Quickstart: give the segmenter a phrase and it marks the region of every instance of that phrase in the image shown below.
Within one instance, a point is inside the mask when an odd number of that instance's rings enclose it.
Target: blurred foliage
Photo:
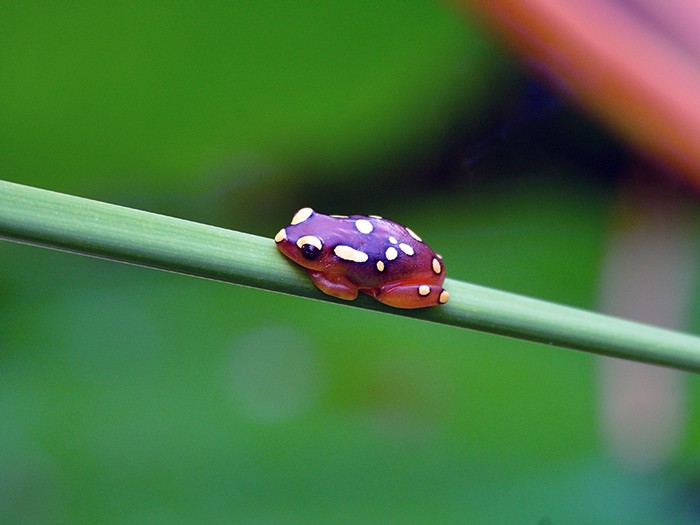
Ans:
[[[235,171],[257,166],[262,171],[290,170],[309,165],[331,176],[334,167],[400,151],[408,144],[436,143],[451,111],[475,113],[480,105],[468,106],[469,98],[482,96],[489,85],[489,74],[498,66],[488,57],[489,46],[446,9],[426,1],[329,3],[314,1],[288,6],[262,1],[253,5],[233,2],[194,2],[49,5],[6,3],[0,15],[0,44],[13,52],[0,56],[2,114],[0,164],[20,182],[71,192],[83,188],[133,192],[191,189],[233,178],[258,176]]]
[[[18,245],[0,244],[0,523],[302,523],[306,522],[649,523],[693,517],[674,477],[628,472],[605,457],[598,439],[594,359],[588,355],[387,316]],[[485,37],[440,4],[419,2],[289,3],[47,4],[5,3],[0,16],[0,62],[0,165],[11,180],[271,235],[304,203],[330,213],[379,213],[410,225],[443,254],[452,277],[592,309],[611,201],[609,187],[589,166],[565,155],[533,166],[530,141],[516,151],[511,176],[503,176],[501,141],[512,141],[489,122],[495,105],[510,106],[521,77]],[[584,122],[569,132],[597,151],[614,149]],[[499,140],[480,151],[478,134],[492,125]],[[476,167],[466,158],[477,151]]]

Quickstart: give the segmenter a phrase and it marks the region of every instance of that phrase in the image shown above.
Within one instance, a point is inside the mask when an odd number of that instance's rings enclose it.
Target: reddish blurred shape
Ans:
[[[566,94],[570,94],[639,148],[646,155],[660,159],[700,189],[700,0],[617,0],[459,0],[463,6],[473,6],[488,17],[496,28],[517,51],[545,70]]]

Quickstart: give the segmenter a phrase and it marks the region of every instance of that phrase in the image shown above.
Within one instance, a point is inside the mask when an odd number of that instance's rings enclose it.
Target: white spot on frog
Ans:
[[[360,263],[366,262],[369,258],[367,254],[353,248],[349,246],[343,245],[339,245],[334,248],[335,255],[344,260]]]
[[[373,227],[370,221],[369,221],[365,219],[360,219],[355,222],[355,225],[357,229],[357,230],[364,234],[368,234],[372,232],[373,231]]]
[[[407,231],[411,237],[412,237],[419,242],[422,242],[422,239],[414,232],[409,228],[406,228]]]
[[[296,213],[292,219],[291,224],[295,225],[305,221],[314,213],[312,208],[306,207],[301,209]]]
[[[301,249],[303,245],[308,244],[313,246],[322,251],[323,247],[322,241],[316,236],[306,235],[308,236],[303,236],[298,239],[296,243],[299,248]]]
[[[399,247],[405,254],[410,256],[414,255],[414,251],[412,247],[409,245],[405,243],[401,243],[400,245],[399,243]]]

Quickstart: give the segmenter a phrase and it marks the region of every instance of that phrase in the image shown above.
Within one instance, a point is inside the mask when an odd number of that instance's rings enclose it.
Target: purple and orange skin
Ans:
[[[290,224],[279,231],[274,239],[279,250],[290,259],[305,268],[314,285],[326,294],[346,300],[353,300],[362,292],[391,307],[412,309],[439,305],[447,302],[449,294],[442,286],[445,279],[445,268],[442,259],[410,229],[378,216],[353,215],[349,216],[325,215],[308,208],[301,208],[294,216]]]

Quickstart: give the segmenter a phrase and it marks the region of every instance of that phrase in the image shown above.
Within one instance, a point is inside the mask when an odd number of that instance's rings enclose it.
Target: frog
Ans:
[[[279,230],[274,238],[277,248],[292,261],[304,268],[314,285],[325,294],[349,301],[355,300],[361,292],[384,304],[395,308],[412,309],[443,305],[449,300],[449,292],[443,288],[445,277],[445,267],[442,257],[436,253],[411,229],[378,215],[327,215],[317,212],[309,207],[303,207],[294,214],[291,223]]]

